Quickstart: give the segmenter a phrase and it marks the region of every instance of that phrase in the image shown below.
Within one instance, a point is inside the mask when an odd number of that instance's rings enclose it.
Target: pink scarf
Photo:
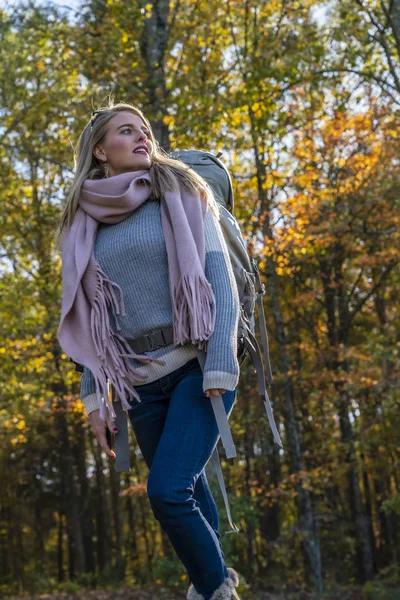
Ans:
[[[117,321],[117,313],[126,316],[121,288],[107,277],[94,257],[93,251],[99,223],[114,224],[124,220],[151,195],[151,178],[148,171],[140,170],[98,180],[85,180],[82,186],[78,208],[71,227],[65,230],[62,241],[62,304],[60,322],[57,334],[60,345],[67,356],[88,368],[94,376],[101,419],[106,420],[106,405],[109,409],[112,422],[116,415],[108,396],[108,379],[126,411],[132,406],[127,399],[130,394],[140,401],[140,397],[131,383],[133,379],[146,383],[146,377],[137,373],[128,359],[133,358],[145,363],[153,360],[160,364],[165,364],[163,360],[134,353],[123,337],[111,329],[108,308],[112,310],[118,330],[122,329]],[[181,188],[180,193],[166,192],[161,201],[161,217],[167,252],[169,271],[169,281],[173,310],[174,345],[180,345],[190,342],[204,350],[215,326],[215,297],[211,286],[204,275],[205,259],[204,219],[207,203],[197,194],[191,197]],[[118,300],[113,288],[120,292]]]

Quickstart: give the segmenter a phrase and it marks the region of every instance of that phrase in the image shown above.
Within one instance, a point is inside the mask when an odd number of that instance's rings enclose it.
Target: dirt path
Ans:
[[[146,588],[146,590],[140,590],[129,588],[121,588],[115,591],[105,590],[93,590],[77,593],[63,593],[59,592],[54,594],[44,594],[32,596],[15,597],[11,597],[6,600],[184,600],[185,594],[170,593],[168,590],[158,587],[156,588]]]

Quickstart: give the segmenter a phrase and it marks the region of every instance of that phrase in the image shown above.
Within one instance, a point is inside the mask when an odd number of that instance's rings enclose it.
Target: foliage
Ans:
[[[320,569],[326,592],[365,583],[362,594],[371,599],[396,598],[399,575],[387,572],[399,554],[399,388],[398,295],[400,167],[398,145],[399,135],[398,37],[394,20],[386,16],[384,2],[344,0],[320,4],[313,0],[218,2],[214,0],[127,1],[86,0],[74,11],[48,3],[25,2],[0,10],[0,289],[0,425],[2,429],[0,511],[0,592],[4,595],[52,591],[74,593],[83,587],[158,584],[179,595],[189,587],[186,573],[152,513],[146,495],[147,466],[135,447],[132,470],[125,478],[115,473],[95,442],[79,398],[79,376],[60,350],[56,336],[60,307],[60,257],[52,241],[73,172],[72,147],[91,113],[110,93],[116,100],[137,103],[147,114],[165,148],[203,148],[222,151],[233,178],[236,212],[251,253],[258,256],[267,292],[264,298],[274,375],[271,395],[285,450],[274,446],[250,363],[243,366],[237,404],[230,419],[239,459],[222,462],[234,519],[241,534],[223,536],[228,527],[213,474],[208,477],[220,509],[222,542],[226,558],[257,591],[268,590],[290,597],[319,587],[313,577]]]

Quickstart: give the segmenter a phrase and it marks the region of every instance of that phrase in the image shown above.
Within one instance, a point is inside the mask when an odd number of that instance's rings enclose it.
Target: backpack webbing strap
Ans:
[[[224,449],[225,450],[226,458],[235,458],[237,455],[231,432],[229,425],[227,416],[221,395],[210,395],[210,399],[215,416]],[[203,372],[206,359],[206,354],[204,350],[196,349],[197,356]]]
[[[258,307],[259,328],[260,330],[261,340],[263,347],[266,365],[266,370],[268,385],[271,385],[273,380],[272,371],[270,362],[268,337],[265,318],[264,313],[262,299],[262,294],[257,294],[257,298],[256,300]]]
[[[209,461],[215,472],[217,477],[220,488],[222,493],[227,515],[231,531],[225,531],[225,534],[239,533],[240,530],[237,528],[236,524],[232,522],[231,514],[229,504],[228,498],[224,482],[223,475],[220,462],[218,450],[217,445],[213,452]]]
[[[259,326],[264,353],[267,373],[267,377],[268,385],[271,385],[273,379],[269,353],[269,347],[267,330],[263,306],[262,297],[265,293],[265,287],[261,280],[257,261],[252,260],[252,264],[254,269],[257,295],[256,301],[258,306],[258,310]]]
[[[244,335],[248,342],[248,350],[256,370],[258,383],[258,392],[260,396],[262,396],[268,419],[273,435],[275,441],[282,449],[283,447],[274,419],[272,407],[268,395],[266,387],[264,369],[262,361],[262,357],[259,345],[254,335],[247,326],[244,329]]]
[[[233,458],[237,456],[236,450],[229,425],[228,419],[221,395],[209,395],[216,420],[221,439],[225,452],[227,458]],[[216,446],[210,459],[211,464],[215,470],[223,498],[229,523],[232,530],[225,533],[237,533],[240,531],[232,521],[228,498],[218,454],[218,450]],[[202,370],[204,371],[206,356],[206,352],[196,348],[197,356]]]

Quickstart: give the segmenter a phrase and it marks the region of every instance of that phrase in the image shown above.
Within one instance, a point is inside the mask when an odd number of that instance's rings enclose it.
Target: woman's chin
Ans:
[[[132,161],[124,166],[122,166],[118,169],[116,174],[120,174],[128,172],[143,170],[148,170],[151,166],[151,159],[144,156],[141,156]]]
[[[133,162],[132,160],[131,167],[132,170],[149,169],[151,165],[151,158],[147,156],[142,156],[140,155],[136,157],[135,158]]]

